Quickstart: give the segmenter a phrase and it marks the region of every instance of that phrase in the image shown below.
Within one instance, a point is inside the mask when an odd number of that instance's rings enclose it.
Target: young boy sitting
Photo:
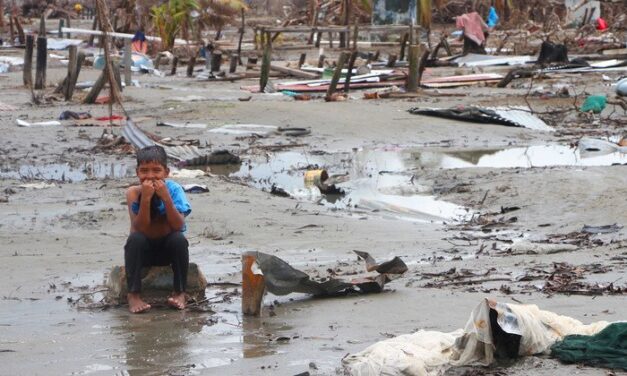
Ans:
[[[125,265],[128,289],[129,312],[140,313],[148,310],[152,307],[140,297],[141,285],[141,271],[143,266],[157,266],[172,265],[174,291],[167,301],[170,306],[184,310],[186,302],[186,289],[188,266],[188,242],[183,234],[185,230],[185,218],[192,210],[179,183],[166,179],[169,175],[165,150],[159,146],[150,146],[137,151],[137,165],[136,172],[141,184],[127,189],[127,200],[130,219],[130,233],[125,246]]]

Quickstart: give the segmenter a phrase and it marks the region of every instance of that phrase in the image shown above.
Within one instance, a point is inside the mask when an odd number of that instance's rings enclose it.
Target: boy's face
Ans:
[[[169,176],[169,169],[161,164],[154,161],[148,162],[143,162],[137,167],[136,172],[140,182],[148,181],[163,180]]]

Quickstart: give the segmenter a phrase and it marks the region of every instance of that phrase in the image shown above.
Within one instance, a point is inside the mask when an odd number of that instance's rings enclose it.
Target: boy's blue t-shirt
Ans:
[[[177,210],[186,217],[191,213],[191,207],[187,199],[184,191],[182,187],[177,183],[171,180],[165,180],[165,183],[174,205]],[[159,215],[166,215],[165,205],[162,200],[158,200],[158,204],[155,208],[157,209]],[[140,202],[133,202],[131,205],[131,209],[134,214],[139,214]],[[180,232],[186,232],[186,225],[184,225]]]

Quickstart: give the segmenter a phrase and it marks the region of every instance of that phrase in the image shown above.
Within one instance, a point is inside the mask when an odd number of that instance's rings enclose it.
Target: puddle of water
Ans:
[[[394,217],[419,221],[435,221],[463,219],[470,215],[464,207],[436,199],[429,188],[414,183],[414,173],[424,169],[451,169],[484,167],[493,168],[524,168],[558,166],[607,166],[627,163],[627,155],[619,153],[606,154],[586,152],[560,145],[545,145],[515,148],[496,148],[476,150],[431,150],[427,148],[412,148],[396,147],[358,150],[351,153],[325,154],[321,153],[305,154],[297,152],[281,152],[245,161],[241,166],[211,166],[211,172],[240,179],[259,189],[270,191],[275,187],[281,188],[297,199],[317,202],[333,209],[362,209],[384,213],[392,213]],[[337,187],[344,191],[343,195],[324,195],[316,187],[305,187],[304,175],[307,170],[324,168],[332,175],[343,177]]]
[[[449,169],[486,167],[491,168],[525,168],[559,166],[608,166],[627,163],[627,154],[622,154],[618,152],[605,154],[592,152],[585,152],[562,145],[543,145],[517,148],[472,150],[468,151],[452,151],[440,152],[426,151],[418,149],[402,152],[408,165],[414,165],[414,169],[423,168],[436,168]]]
[[[62,163],[39,165],[23,165],[16,169],[11,167],[3,166],[0,170],[0,178],[11,179],[48,180],[74,182],[82,181],[88,179],[113,179],[134,176],[135,174],[134,164],[128,164],[124,162],[110,162],[90,161],[78,164]]]

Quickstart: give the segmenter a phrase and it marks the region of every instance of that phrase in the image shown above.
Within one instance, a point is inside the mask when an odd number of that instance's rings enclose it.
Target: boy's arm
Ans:
[[[152,186],[152,182],[146,181],[140,186],[132,187],[127,190],[127,202],[131,225],[131,232],[137,232],[146,233],[149,229],[151,223],[150,212],[151,199],[154,193],[154,187]],[[132,209],[132,204],[138,200],[139,198],[139,210],[137,214],[134,213]],[[141,198],[139,197],[141,192]]]
[[[154,183],[155,188],[155,192],[163,202],[165,206],[166,216],[167,221],[169,225],[173,230],[177,231],[181,231],[184,226],[184,215],[178,211],[174,204],[174,203],[166,185],[165,181],[161,180],[156,180]]]

